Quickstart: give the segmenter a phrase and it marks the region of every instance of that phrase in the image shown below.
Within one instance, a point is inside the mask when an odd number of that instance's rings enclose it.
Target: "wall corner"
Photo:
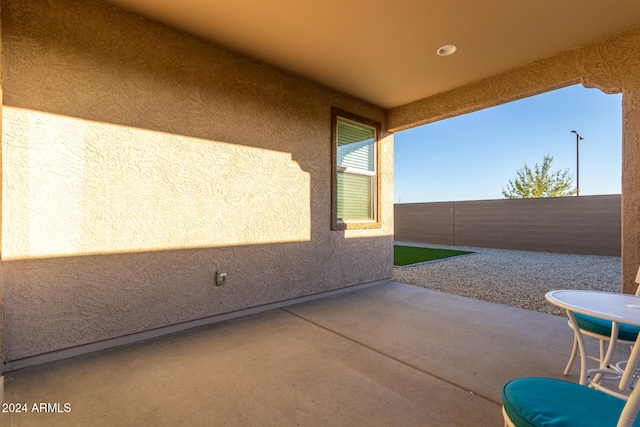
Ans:
[[[2,171],[2,109],[0,106],[0,402],[3,402],[4,384],[4,377],[2,376],[4,369],[4,341],[3,328],[4,318],[3,281],[2,266],[3,262],[2,253],[2,190],[3,186]],[[2,25],[1,12],[0,14],[0,100],[3,100],[2,60]],[[2,9],[2,5],[0,2],[0,13]]]

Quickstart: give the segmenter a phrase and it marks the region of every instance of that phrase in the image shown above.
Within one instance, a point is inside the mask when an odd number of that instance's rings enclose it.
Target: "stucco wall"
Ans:
[[[3,332],[4,320],[3,291],[2,266],[2,209],[0,204],[0,357],[4,354],[4,334]],[[3,402],[4,386],[4,378],[0,376],[0,402]],[[2,23],[0,18],[0,57],[1,59],[2,47]],[[3,96],[2,91],[2,71],[0,67],[0,100]],[[2,171],[2,158],[1,139],[0,142],[0,178]],[[2,112],[0,108],[0,136],[2,129]],[[0,375],[3,372],[3,359],[0,358]],[[0,202],[2,199],[2,182],[0,179]],[[2,4],[0,1],[0,11],[2,8]]]
[[[581,82],[588,87],[596,87],[607,93],[623,93],[622,192],[622,289],[626,292],[633,292],[636,286],[634,281],[640,261],[640,27],[585,46],[561,53],[486,79],[388,111],[388,129],[395,131],[448,118]]]
[[[383,131],[382,152],[382,230],[330,231],[331,111],[332,105],[384,123],[385,112],[378,108],[266,66],[102,2],[85,0],[8,0],[2,6],[3,132],[3,269],[5,361],[12,360],[277,301],[392,277],[393,137]],[[228,271],[228,285],[217,288],[213,285],[215,270]]]

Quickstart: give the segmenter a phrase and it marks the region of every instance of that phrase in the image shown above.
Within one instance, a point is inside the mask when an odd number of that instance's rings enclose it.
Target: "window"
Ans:
[[[332,152],[333,164],[332,225],[334,229],[379,228],[379,158],[378,160],[380,124],[344,111],[334,108],[332,112]]]

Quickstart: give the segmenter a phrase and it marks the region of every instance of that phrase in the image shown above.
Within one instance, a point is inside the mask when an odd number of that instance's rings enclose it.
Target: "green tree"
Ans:
[[[551,164],[554,158],[548,153],[543,160],[542,166],[536,163],[533,170],[525,163],[523,168],[517,171],[515,179],[510,179],[506,190],[503,186],[502,192],[503,196],[508,199],[527,198],[558,197],[573,196],[578,192],[573,185],[573,178],[568,169],[555,171],[551,172]]]

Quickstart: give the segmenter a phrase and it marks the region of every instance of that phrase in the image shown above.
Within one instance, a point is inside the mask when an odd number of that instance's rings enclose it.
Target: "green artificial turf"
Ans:
[[[422,247],[402,246],[394,245],[394,266],[402,266],[440,259],[442,259],[466,254],[470,254],[474,252],[454,250],[427,248]]]

